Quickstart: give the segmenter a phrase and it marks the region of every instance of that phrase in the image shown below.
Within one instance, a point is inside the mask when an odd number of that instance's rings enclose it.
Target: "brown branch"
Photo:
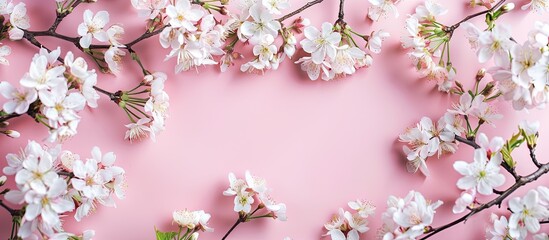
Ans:
[[[446,29],[446,32],[451,33],[461,25],[462,23],[479,16],[492,12],[500,7],[506,0],[500,0],[500,1],[490,8],[490,9],[473,14],[466,17],[460,21],[455,24],[451,26]]]
[[[19,210],[14,209],[9,207],[10,206],[5,205],[1,199],[0,201],[0,206],[7,210],[10,214],[12,216],[17,216],[21,214],[21,211]]]
[[[510,195],[518,189],[523,186],[536,180],[543,175],[549,172],[549,163],[547,164],[542,164],[540,168],[531,174],[524,177],[520,177],[515,183],[501,194],[501,195],[487,203],[483,204],[476,208],[471,209],[469,213],[456,220],[452,222],[437,228],[433,228],[427,232],[428,235],[420,239],[426,239],[444,230],[462,222],[466,222],[469,218],[495,205],[501,205],[502,201],[506,199]]]
[[[479,149],[480,147],[480,145],[479,145],[474,141],[464,138],[458,135],[455,135],[455,139],[456,141],[464,143],[476,149]]]
[[[317,4],[323,2],[323,0],[315,0],[307,3],[303,6],[298,9],[283,16],[277,19],[277,21],[281,22],[303,11],[311,7],[312,6]]]
[[[535,148],[533,147],[528,147],[530,156],[532,161],[535,165],[535,166],[539,168],[540,166],[541,168],[541,164],[539,163],[535,154]]]

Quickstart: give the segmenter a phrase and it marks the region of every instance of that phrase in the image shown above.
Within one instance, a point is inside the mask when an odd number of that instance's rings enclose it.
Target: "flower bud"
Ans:
[[[13,138],[18,138],[20,137],[20,133],[14,130],[7,130],[3,132],[6,136]]]
[[[9,126],[9,122],[0,122],[0,128],[4,128],[8,126]]]
[[[489,82],[481,92],[482,96],[483,95],[487,98],[494,92],[495,88],[494,89],[495,85],[493,82]]]
[[[482,68],[477,72],[476,77],[476,81],[480,81],[484,78],[486,73],[486,69]]]
[[[199,236],[199,234],[200,233],[196,232],[192,234],[190,238],[190,240],[197,240]]]
[[[0,186],[3,186],[7,180],[7,177],[3,175],[1,176],[0,177]]]
[[[222,6],[219,11],[220,14],[224,15],[228,15],[229,13],[229,12],[225,6]]]
[[[502,7],[503,14],[504,13],[506,13],[511,11],[515,8],[515,4],[513,3],[508,3],[506,4]]]

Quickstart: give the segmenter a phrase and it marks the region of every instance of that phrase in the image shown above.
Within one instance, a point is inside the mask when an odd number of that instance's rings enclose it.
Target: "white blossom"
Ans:
[[[5,98],[9,100],[3,105],[3,109],[5,113],[12,114],[10,113],[22,114],[27,112],[30,104],[37,100],[38,95],[35,89],[29,88],[24,88],[21,90],[15,88],[8,82],[0,82],[0,94]]]
[[[91,44],[93,38],[101,42],[105,42],[109,40],[108,33],[104,30],[105,26],[109,21],[109,13],[106,11],[99,11],[94,15],[92,11],[88,9],[84,10],[83,19],[85,21],[78,26],[78,33],[80,37],[79,43],[82,48],[88,48]]]
[[[500,152],[493,154],[488,159],[485,149],[476,149],[474,153],[474,161],[471,163],[467,163],[463,161],[456,161],[453,166],[456,171],[464,176],[458,180],[457,185],[459,189],[467,190],[475,188],[480,194],[489,195],[493,193],[493,189],[504,184],[505,180],[504,175],[500,173],[500,165],[502,161],[502,156]]]

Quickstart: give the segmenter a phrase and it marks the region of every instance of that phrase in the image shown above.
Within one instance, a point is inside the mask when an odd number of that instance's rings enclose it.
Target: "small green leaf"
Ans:
[[[156,240],[170,240],[174,239],[174,237],[178,234],[175,232],[164,232],[160,231],[155,228],[156,234]]]

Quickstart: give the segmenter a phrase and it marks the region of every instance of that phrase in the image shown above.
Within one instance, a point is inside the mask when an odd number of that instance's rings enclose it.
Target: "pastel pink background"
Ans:
[[[171,105],[167,129],[158,138],[157,144],[147,141],[131,144],[123,139],[127,120],[125,114],[105,97],[100,100],[98,109],[84,111],[78,135],[65,143],[63,147],[86,157],[95,144],[105,151],[115,151],[118,165],[125,168],[127,175],[127,199],[117,201],[118,208],[100,207],[95,213],[77,224],[71,216],[65,218],[67,230],[77,232],[87,229],[95,229],[97,239],[154,239],[154,226],[164,230],[176,230],[171,224],[171,212],[178,209],[203,210],[212,214],[211,225],[216,232],[202,234],[201,239],[220,239],[238,216],[232,211],[233,199],[220,194],[228,186],[227,173],[233,172],[242,177],[245,170],[267,179],[274,198],[288,205],[288,221],[259,220],[239,226],[229,239],[253,239],[280,240],[287,235],[298,240],[319,239],[323,233],[323,225],[339,207],[346,207],[347,202],[358,198],[371,200],[378,208],[375,216],[370,219],[371,230],[365,234],[365,239],[374,239],[388,195],[403,196],[412,189],[420,191],[429,199],[445,201],[435,217],[434,227],[460,217],[451,213],[451,207],[459,192],[454,184],[459,177],[451,166],[454,160],[472,160],[472,150],[463,144],[456,155],[428,159],[431,177],[407,173],[397,136],[425,116],[438,119],[455,99],[436,91],[434,83],[418,79],[404,50],[400,48],[399,37],[405,34],[404,20],[421,1],[409,0],[397,5],[401,16],[397,19],[390,17],[373,24],[365,19],[367,0],[346,0],[346,21],[358,31],[366,33],[382,28],[393,35],[384,44],[382,54],[374,56],[373,68],[359,70],[355,76],[329,82],[308,80],[306,74],[290,61],[284,62],[279,70],[260,75],[242,74],[237,67],[222,75],[215,66],[173,75],[174,61],[162,62],[167,50],[161,48],[156,37],[135,46],[148,69],[169,73],[169,80],[166,85]],[[126,29],[125,42],[138,36],[143,30],[143,24],[128,0],[101,0],[96,4],[83,4],[60,25],[60,32],[74,36],[84,8],[111,12],[111,23],[122,23]],[[548,160],[549,110],[534,110],[530,112],[515,112],[507,102],[497,102],[497,106],[504,119],[496,121],[497,129],[487,126],[481,129],[491,135],[510,137],[519,121],[526,119],[542,121],[538,154],[542,163]],[[456,30],[452,45],[453,64],[458,68],[458,80],[471,87],[478,66],[475,55],[464,39],[464,31]],[[0,67],[1,79],[16,83],[27,70],[30,60],[37,49],[25,42],[7,42],[13,49],[10,67]],[[0,155],[18,151],[29,139],[40,140],[47,136],[47,130],[26,117],[11,122],[14,129],[21,131],[22,137],[14,140],[3,137]],[[438,235],[435,239],[484,239],[484,228],[489,224],[489,212],[475,216],[465,225],[459,225]],[[54,1],[23,0],[28,6],[33,31],[45,29],[54,19]],[[98,86],[110,90],[127,89],[139,80],[140,74],[135,63],[126,58],[124,74],[117,78],[101,74]],[[513,37],[522,42],[535,20],[547,17],[517,10],[500,20],[513,26]],[[336,19],[338,0],[328,0],[302,13],[316,25]],[[449,25],[476,11],[466,7],[467,0],[441,1],[451,12],[439,20]],[[514,154],[519,163],[518,172],[525,175],[534,169],[524,150]],[[7,239],[9,231],[9,215],[0,210],[0,238]],[[63,55],[67,50],[78,51],[70,44],[49,39],[39,39],[51,48],[61,44]],[[549,177],[545,176],[527,188],[540,184],[549,185]],[[292,10],[304,4],[305,0],[292,0]],[[483,19],[476,19],[474,23],[481,25]],[[0,161],[0,168],[7,164]]]

